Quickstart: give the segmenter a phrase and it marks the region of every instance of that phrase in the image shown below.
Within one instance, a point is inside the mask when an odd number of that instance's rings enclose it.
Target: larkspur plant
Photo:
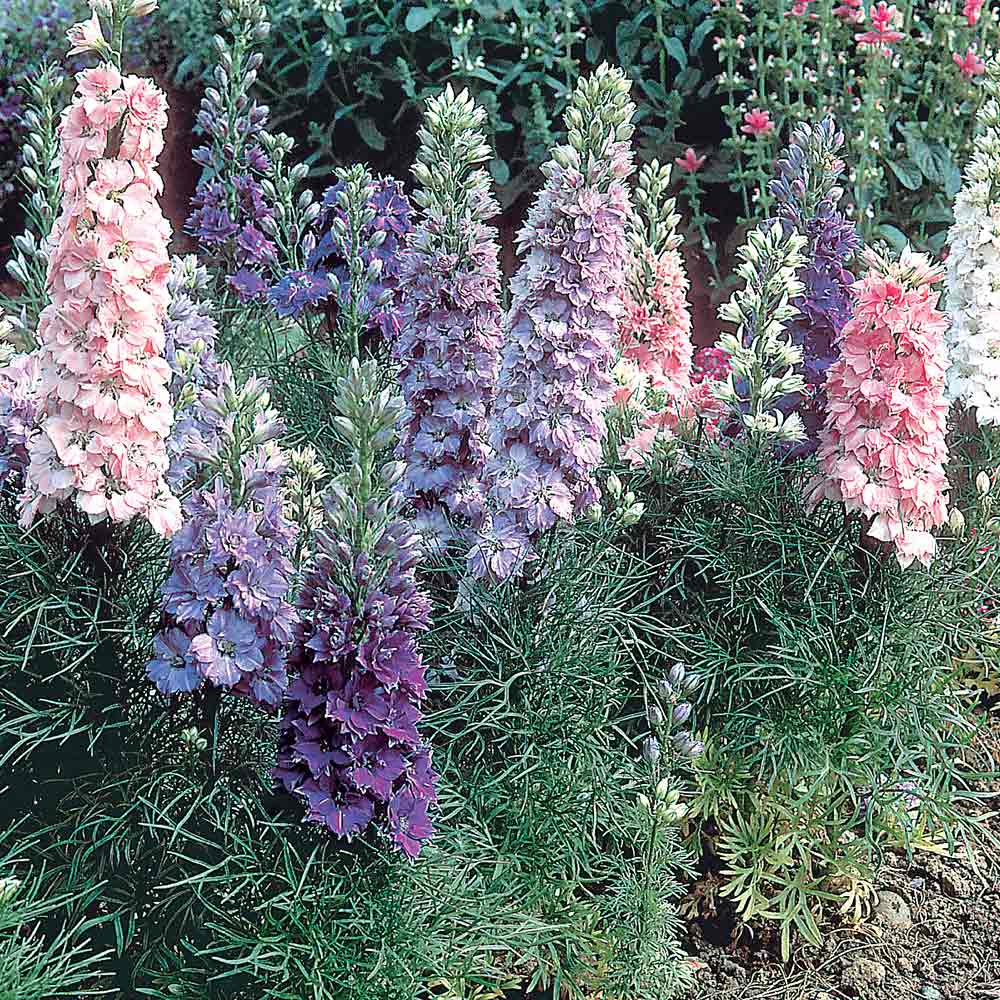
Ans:
[[[203,390],[196,405],[212,413],[218,421],[191,419],[185,448],[204,481],[184,499],[184,525],[171,542],[170,575],[162,588],[164,624],[154,643],[155,655],[146,666],[149,677],[164,694],[190,693],[204,685],[246,696],[266,708],[278,708],[287,683],[285,660],[296,614],[287,599],[294,571],[287,554],[295,546],[296,528],[285,516],[282,478],[288,464],[276,440],[284,429],[276,413],[271,409],[265,384],[255,379],[238,389],[228,369],[223,367],[217,390]],[[196,428],[210,428],[209,441],[198,435]]]
[[[426,692],[424,671],[415,636],[428,628],[429,602],[416,586],[414,571],[420,557],[417,534],[397,515],[403,498],[393,490],[404,471],[400,462],[380,463],[380,455],[392,442],[399,409],[387,390],[378,391],[375,365],[353,361],[338,390],[336,422],[349,445],[349,470],[331,484],[325,525],[316,532],[313,566],[305,576],[298,600],[299,617],[290,659],[296,676],[289,689],[275,777],[308,806],[307,819],[351,839],[377,819],[397,848],[415,858],[433,831],[428,809],[437,797],[429,750],[419,734],[420,703]]]
[[[570,521],[600,500],[594,473],[601,457],[605,410],[611,398],[618,321],[627,274],[626,228],[631,209],[626,181],[634,168],[630,147],[634,107],[628,97],[627,82],[621,72],[603,65],[593,76],[579,82],[566,116],[568,144],[557,148],[542,170],[547,180],[518,236],[518,246],[526,255],[511,284],[512,300],[506,323],[497,395],[490,424],[490,446],[494,454],[487,471],[489,509],[469,559],[472,574],[507,579],[534,558],[533,540],[560,521]]]
[[[387,178],[374,179],[350,170],[341,181],[325,190],[314,229],[306,235],[302,245],[307,252],[306,267],[287,273],[268,293],[268,300],[280,316],[298,317],[309,308],[326,304],[327,324],[332,329],[336,327],[340,313],[356,310],[367,333],[377,330],[391,344],[398,334],[399,328],[396,287],[401,266],[401,246],[410,230],[411,205],[398,181]],[[363,264],[363,269],[354,274],[354,261]]]
[[[222,415],[200,403],[202,392],[219,393],[227,376],[216,354],[218,329],[205,298],[211,283],[210,273],[191,256],[173,259],[168,286],[170,301],[164,326],[165,336],[164,356],[173,373],[169,388],[175,419],[165,446],[171,461],[165,479],[176,493],[195,479],[197,467],[193,452],[212,452],[219,444]]]
[[[848,512],[858,512],[872,520],[866,531],[871,538],[892,544],[903,568],[916,560],[928,565],[937,547],[931,531],[946,521],[948,484],[943,467],[948,458],[945,434],[947,407],[944,395],[945,352],[943,337],[948,320],[938,307],[939,293],[932,287],[944,273],[926,257],[906,249],[896,262],[869,248],[862,254],[869,269],[858,283],[855,309],[839,340],[841,359],[832,366],[827,377],[828,415],[820,436],[818,455],[821,473],[814,486],[815,495],[842,502]]]
[[[429,100],[414,175],[421,186],[414,197],[423,212],[409,239],[398,290],[402,305],[395,354],[400,363],[404,405],[397,453],[407,464],[402,490],[432,516],[436,507],[475,521],[482,514],[484,473],[489,456],[488,417],[496,391],[501,333],[499,248],[495,230],[486,223],[499,212],[486,171],[478,166],[490,156],[481,130],[486,113],[465,93],[457,95],[448,87],[440,98]]]
[[[614,372],[625,385],[615,393],[615,401],[635,411],[639,427],[624,446],[623,455],[635,465],[645,464],[653,453],[669,453],[674,432],[688,413],[693,352],[690,309],[687,299],[689,285],[678,247],[682,239],[675,233],[679,217],[674,211],[676,201],[664,197],[670,186],[670,168],[653,161],[641,169],[635,193],[635,210],[629,235],[634,262],[624,300],[624,312],[619,324],[622,358]]]
[[[805,434],[801,417],[796,411],[786,415],[777,406],[789,394],[802,393],[805,387],[803,376],[797,370],[802,362],[802,348],[793,344],[785,332],[785,324],[799,313],[792,302],[802,295],[803,287],[797,276],[806,262],[802,252],[806,244],[805,238],[795,231],[786,232],[780,223],[773,221],[752,231],[740,253],[742,261],[736,272],[746,282],[719,311],[720,318],[735,325],[737,332],[722,334],[718,345],[727,353],[730,370],[726,380],[716,383],[715,390],[718,399],[729,408],[733,433],[747,433],[755,443],[796,444]]]
[[[995,425],[1000,422],[1000,316],[996,301],[1000,285],[1000,173],[997,166],[1000,148],[1000,62],[993,58],[988,68],[988,78],[984,86],[989,95],[978,112],[978,128],[971,160],[966,167],[964,184],[955,201],[955,222],[949,233],[950,250],[946,263],[947,312],[951,321],[946,337],[949,365],[946,375],[947,396],[974,410],[979,425]]]
[[[845,166],[838,154],[844,140],[831,116],[817,126],[799,125],[793,130],[787,151],[776,162],[777,177],[771,181],[770,190],[775,202],[775,214],[787,232],[797,232],[807,240],[803,250],[806,262],[797,276],[803,287],[802,295],[790,303],[800,313],[785,325],[793,345],[802,348],[805,391],[782,399],[778,405],[786,413],[799,412],[806,436],[795,449],[796,454],[809,454],[815,449],[826,406],[823,385],[827,370],[836,357],[835,343],[851,312],[850,289],[854,279],[847,266],[860,245],[854,225],[838,208],[843,192],[837,184]]]
[[[55,222],[48,276],[50,303],[39,319],[39,429],[28,441],[29,462],[21,505],[24,525],[70,498],[93,520],[129,521],[136,515],[145,516],[159,534],[170,535],[180,526],[180,507],[163,480],[168,464],[164,441],[173,420],[166,384],[170,372],[162,358],[169,228],[155,199],[163,185],[156,171],[166,120],[166,99],[147,79],[120,74],[123,24],[131,8],[119,3],[110,13],[110,40],[106,40],[98,13],[69,33],[75,51],[95,51],[115,61],[79,74],[76,95],[60,126],[62,213]]]

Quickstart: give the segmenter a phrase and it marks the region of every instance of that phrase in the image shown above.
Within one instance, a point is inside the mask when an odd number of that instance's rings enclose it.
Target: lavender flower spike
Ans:
[[[402,487],[407,497],[431,511],[440,503],[455,514],[477,519],[482,509],[482,485],[488,455],[487,418],[496,390],[501,332],[499,248],[495,229],[485,222],[499,213],[487,172],[478,166],[492,155],[481,130],[487,114],[465,91],[456,96],[449,85],[441,95],[428,101],[414,175],[420,187],[413,197],[423,213],[408,238],[397,291],[401,301],[399,338],[396,347],[404,405],[397,456],[407,464]]]
[[[629,84],[622,71],[604,66],[578,83],[565,116],[569,144],[556,147],[542,170],[547,180],[518,236],[518,249],[526,256],[512,281],[512,304],[507,317],[498,393],[490,424],[490,445],[495,454],[488,467],[489,509],[468,560],[473,575],[504,578],[517,573],[533,554],[534,539],[557,522],[573,520],[600,498],[594,474],[600,460],[605,429],[604,413],[611,399],[618,330],[629,257],[626,231],[632,208],[626,181],[634,168],[630,145],[634,107],[628,96]]]
[[[845,167],[838,155],[845,139],[829,115],[818,125],[800,124],[793,130],[788,148],[776,161],[778,175],[769,186],[776,201],[777,217],[787,232],[796,232],[805,238],[805,264],[797,275],[804,292],[791,303],[800,313],[785,326],[793,344],[803,349],[803,372],[807,392],[788,394],[777,406],[786,416],[798,409],[807,436],[791,450],[796,456],[814,452],[827,407],[823,386],[827,370],[837,356],[836,341],[851,312],[853,275],[846,268],[861,244],[854,224],[837,208],[843,193],[837,183]]]

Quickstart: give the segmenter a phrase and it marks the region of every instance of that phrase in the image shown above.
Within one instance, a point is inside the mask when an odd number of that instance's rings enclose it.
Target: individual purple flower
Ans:
[[[499,249],[494,228],[485,224],[500,211],[491,193],[489,175],[476,165],[490,155],[482,130],[486,114],[465,92],[456,96],[449,86],[440,97],[428,101],[421,146],[414,171],[418,181],[428,177],[435,163],[451,162],[446,186],[428,185],[417,197],[424,211],[407,240],[398,283],[400,333],[395,345],[404,404],[396,455],[408,465],[401,489],[421,509],[443,504],[450,512],[477,520],[482,510],[482,483],[490,454],[487,441],[488,416],[496,390],[501,329]]]
[[[257,301],[264,297],[268,290],[267,284],[259,274],[243,266],[234,274],[228,277],[227,282],[242,302]]]
[[[796,231],[806,238],[806,263],[797,275],[804,292],[791,303],[800,313],[785,326],[793,344],[803,348],[803,373],[807,387],[807,394],[793,393],[779,401],[779,409],[786,414],[798,411],[803,421],[807,437],[789,451],[797,457],[814,452],[827,407],[824,386],[827,370],[837,357],[836,342],[853,309],[851,289],[855,276],[846,268],[861,244],[854,224],[838,208],[843,192],[837,184],[845,165],[837,155],[845,140],[831,116],[818,125],[801,124],[793,131],[787,150],[776,160],[777,177],[771,181],[770,190],[776,201],[776,213],[786,232]]]
[[[303,270],[296,270],[289,273],[279,282],[267,291],[267,299],[280,317],[292,317],[300,315],[307,307],[314,306],[326,301],[334,292],[328,277],[324,274]]]
[[[221,686],[233,686],[238,683],[244,674],[257,672],[263,664],[262,644],[253,625],[231,610],[216,610],[207,623],[207,632],[191,639],[191,651],[196,660],[203,675],[212,682]]]
[[[511,283],[512,300],[507,319],[497,395],[490,420],[489,443],[493,455],[487,467],[490,506],[499,513],[485,522],[482,535],[469,554],[472,573],[502,578],[518,573],[533,555],[532,542],[556,520],[568,520],[583,513],[600,498],[594,474],[601,458],[606,412],[612,396],[612,376],[628,259],[626,228],[631,210],[627,179],[634,167],[629,145],[633,107],[623,73],[604,67],[579,83],[567,114],[569,145],[557,148],[542,170],[547,180],[517,238],[523,260]]]
[[[147,665],[147,672],[160,691],[169,694],[187,693],[192,691],[202,683],[202,675],[192,658],[191,649],[191,638],[181,628],[171,628],[157,635],[154,640],[154,656]]]

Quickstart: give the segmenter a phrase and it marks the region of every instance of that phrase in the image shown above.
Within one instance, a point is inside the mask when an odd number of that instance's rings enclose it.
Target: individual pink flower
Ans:
[[[89,20],[77,23],[71,26],[67,33],[67,37],[71,47],[68,53],[71,56],[92,51],[103,53],[107,51],[108,45],[103,35],[102,25],[95,10]]]
[[[978,75],[982,74],[985,70],[985,62],[977,56],[973,48],[968,47],[964,57],[960,56],[957,52],[953,54],[953,60],[964,78],[971,81]]]
[[[936,551],[932,529],[944,523],[947,513],[947,498],[945,425],[948,406],[944,396],[944,374],[947,363],[943,337],[948,321],[938,306],[939,293],[932,287],[942,272],[923,257],[906,250],[897,264],[867,252],[868,273],[853,286],[856,302],[853,316],[843,329],[838,344],[841,358],[830,367],[826,383],[828,408],[817,454],[821,474],[810,485],[813,503],[824,497],[842,502],[848,512],[857,512],[870,519],[869,536],[894,546],[899,563],[905,567],[915,560],[928,564]]]
[[[794,0],[791,10],[785,13],[785,16],[797,16],[801,17],[810,16],[816,16],[809,14],[809,8],[813,0]]]
[[[688,147],[682,156],[675,158],[674,162],[680,168],[686,172],[693,174],[700,170],[706,160],[706,155],[697,156],[693,148]]]
[[[892,25],[898,22],[899,12],[895,5],[887,5],[884,0],[871,9],[870,16],[872,27],[866,32],[855,34],[855,39],[859,45],[885,48],[906,37],[901,33],[892,29]]]
[[[754,109],[745,113],[741,130],[745,134],[757,137],[770,133],[774,130],[774,123],[771,121],[769,112],[761,109]]]
[[[969,26],[976,26],[981,15],[981,11],[984,4],[984,0],[965,0],[962,13],[966,18]]]
[[[172,373],[163,358],[170,230],[155,200],[161,188],[155,161],[166,119],[164,98],[146,81],[122,77],[112,67],[103,66],[80,73],[76,94],[60,125],[62,212],[53,229],[48,278],[50,302],[39,318],[36,360],[39,375],[36,426],[27,443],[29,460],[20,504],[23,525],[71,500],[93,520],[129,521],[137,515],[147,517],[158,534],[169,535],[180,526],[180,507],[163,482],[168,463],[165,440],[174,419],[167,385]]]

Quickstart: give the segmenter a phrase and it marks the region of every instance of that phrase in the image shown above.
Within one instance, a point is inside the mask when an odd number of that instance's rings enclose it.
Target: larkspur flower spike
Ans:
[[[802,285],[803,293],[791,302],[798,312],[784,327],[793,344],[803,350],[802,372],[807,392],[790,393],[776,403],[783,414],[799,413],[807,436],[791,450],[796,457],[814,452],[826,407],[823,385],[827,370],[837,357],[835,344],[852,308],[850,290],[854,279],[847,266],[861,245],[854,224],[837,208],[843,193],[838,183],[845,166],[839,155],[845,138],[829,115],[818,125],[800,124],[793,130],[788,147],[777,160],[775,177],[770,184],[770,192],[775,200],[775,215],[787,232],[796,232],[807,240],[803,250],[805,261],[797,276]]]
[[[122,75],[114,66],[107,64],[80,73],[74,99],[60,126],[62,212],[52,233],[48,277],[51,305],[41,313],[38,332],[39,399],[38,428],[28,442],[29,461],[20,517],[25,526],[65,501],[72,501],[93,521],[126,522],[137,516],[146,517],[159,534],[170,535],[180,526],[180,508],[163,479],[169,462],[164,443],[173,419],[167,385],[171,373],[162,356],[167,295],[169,227],[155,201],[163,186],[156,169],[166,122],[166,100],[149,79]]]
[[[844,326],[839,345],[841,357],[830,369],[827,381],[829,406],[817,453],[821,474],[812,484],[813,502],[823,497],[842,502],[848,512],[857,512],[872,520],[866,532],[873,538],[893,545],[899,563],[904,567],[916,560],[928,565],[937,549],[932,530],[946,522],[947,502],[945,423],[948,406],[944,396],[945,352],[943,338],[948,320],[938,308],[938,293],[932,285],[941,278],[941,269],[927,258],[906,248],[897,260],[882,251],[868,248],[863,255],[869,270],[857,284],[855,309],[851,320]]]
[[[491,460],[487,469],[488,505],[468,562],[473,575],[502,580],[520,572],[534,554],[534,541],[554,524],[584,515],[600,498],[595,476],[605,432],[604,413],[611,400],[618,325],[627,275],[627,225],[632,212],[626,180],[634,168],[630,146],[633,111],[627,78],[619,71],[604,66],[579,82],[566,112],[567,144],[555,148],[542,170],[546,181],[517,239],[524,260],[511,282],[512,300],[506,323],[497,396],[490,422]]]
[[[444,510],[474,521],[482,514],[484,470],[490,454],[487,439],[487,419],[496,391],[501,331],[499,247],[495,229],[486,223],[499,213],[487,173],[480,165],[492,155],[483,132],[485,113],[466,92],[456,95],[449,86],[440,97],[429,100],[414,174],[420,186],[413,197],[422,215],[407,240],[398,289],[401,301],[399,338],[395,346],[404,403],[397,454],[407,465],[402,487],[406,496],[431,516]]]
[[[1000,59],[994,58],[989,64],[985,88],[988,96],[979,109],[972,157],[965,170],[963,185],[956,198],[954,206],[955,222],[949,232],[949,252],[946,263],[947,307],[951,325],[946,337],[949,364],[946,376],[947,397],[975,411],[977,422],[984,427],[1000,424],[1000,313],[995,306],[1000,287]]]

